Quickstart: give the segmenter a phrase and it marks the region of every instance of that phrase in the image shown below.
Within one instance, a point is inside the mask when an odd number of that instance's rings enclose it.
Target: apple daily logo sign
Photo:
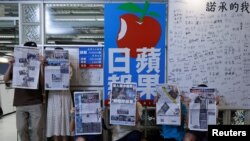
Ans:
[[[132,82],[137,83],[137,89],[140,94],[142,100],[149,102],[152,101],[155,95],[155,86],[161,83],[165,83],[165,50],[166,12],[166,3],[150,3],[147,2],[143,3],[105,3],[104,21],[105,41],[104,47],[105,53],[104,78],[104,98],[106,103],[108,100],[108,95],[111,90],[111,83],[114,82],[128,83]],[[148,103],[144,103],[142,104],[149,105]]]

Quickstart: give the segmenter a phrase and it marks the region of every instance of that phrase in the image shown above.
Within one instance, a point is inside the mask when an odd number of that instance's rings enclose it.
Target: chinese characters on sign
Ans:
[[[111,86],[112,83],[130,83],[132,82],[137,84],[137,90],[140,95],[140,100],[143,105],[151,105],[153,104],[152,100],[156,94],[155,89],[158,84],[165,82],[165,46],[165,23],[166,14],[161,11],[166,11],[166,7],[165,4],[150,4],[149,11],[153,11],[161,15],[157,18],[152,16],[145,16],[145,18],[149,18],[151,20],[147,21],[146,20],[141,24],[131,25],[131,22],[136,23],[136,21],[132,21],[125,18],[130,17],[134,17],[137,21],[140,15],[132,14],[128,14],[125,12],[118,9],[121,4],[119,3],[109,3],[105,5],[105,15],[105,49],[104,47],[105,53],[104,80],[104,94],[105,104],[108,104],[108,95],[111,91],[112,87]],[[135,4],[140,7],[143,7],[143,4]],[[152,25],[152,22],[156,26],[147,26],[147,25]],[[157,26],[160,28],[155,29],[153,28]],[[136,26],[136,29],[133,29],[133,26]],[[153,38],[157,36],[156,40]],[[145,40],[146,37],[149,40]],[[152,34],[147,33],[151,32]]]
[[[99,47],[81,47],[83,48],[79,48],[79,67],[80,69],[89,68],[102,68],[103,66],[103,48]]]
[[[222,98],[219,105],[221,109],[250,109],[250,64],[250,50],[249,46],[250,42],[250,17],[248,4],[250,0],[199,0],[199,4],[197,4],[197,8],[194,8],[194,1],[178,0],[169,0],[169,11],[168,28],[168,71],[168,83],[177,84],[182,92],[186,94],[189,93],[189,88],[202,83],[207,84],[211,87],[216,88],[220,97]],[[208,6],[206,11],[206,5]]]
[[[138,91],[139,89],[141,95],[146,95],[147,99],[150,99],[150,94],[154,94],[154,89],[157,84],[159,84],[160,74],[159,65],[160,67],[160,51],[161,49],[152,48],[148,49],[146,48],[142,48],[144,49],[139,49],[136,51],[142,52],[136,59],[136,65],[135,69],[137,73],[138,79],[137,84],[138,82]],[[130,64],[129,49],[126,49],[112,48],[110,49],[109,50],[110,56],[110,60],[109,65],[110,63],[109,73],[112,74],[108,79],[109,81],[109,85],[113,82],[131,82],[133,76],[135,75],[131,75]],[[124,53],[124,56],[116,57],[114,56],[117,54],[119,55],[120,53]],[[124,73],[119,76],[116,75],[117,72]],[[120,64],[124,64],[121,67]]]
[[[215,12],[217,10],[223,12],[230,10],[230,11],[241,12],[245,12],[249,14],[250,13],[249,10],[249,3],[245,1],[241,3],[236,2],[228,3],[224,2],[216,3],[215,1],[213,2],[207,2],[206,5],[206,11],[211,12]]]

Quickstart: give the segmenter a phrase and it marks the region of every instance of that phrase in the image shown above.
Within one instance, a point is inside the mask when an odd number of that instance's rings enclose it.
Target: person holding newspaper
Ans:
[[[16,106],[16,123],[17,131],[21,141],[30,141],[31,138],[32,140],[33,141],[43,141],[43,126],[44,124],[43,119],[44,121],[43,114],[43,98],[42,94],[43,82],[43,66],[44,62],[43,57],[40,56],[40,67],[41,67],[39,75],[38,89],[15,88],[13,105]],[[4,76],[4,81],[7,85],[9,80],[12,80],[13,76],[13,65],[16,61],[14,59],[10,59],[9,62],[9,66]],[[23,45],[29,47],[37,47],[37,44],[34,42],[27,42]],[[28,130],[30,129],[31,131]]]
[[[207,136],[208,132],[206,131],[198,131],[190,129],[188,129],[185,134],[184,141],[208,141],[208,134]],[[209,87],[205,84],[199,84],[197,87],[197,88],[207,88]],[[215,95],[215,104],[218,105],[220,100],[219,98],[220,97]],[[200,97],[195,98],[197,99],[193,99],[198,102],[200,101],[201,103]],[[191,101],[190,98],[188,101],[188,106]],[[196,88],[196,87],[192,87],[192,88]],[[189,110],[190,112],[190,109]],[[204,109],[203,110],[204,112]],[[217,114],[217,111],[216,112]]]
[[[142,106],[139,101],[139,94],[137,94],[136,99],[136,119],[135,121],[136,125],[134,126],[116,125],[112,125],[110,126],[106,124],[105,119],[102,119],[103,124],[103,129],[110,130],[111,130],[112,136],[112,141],[141,141],[142,137],[142,133],[140,127],[139,129],[142,113]]]
[[[180,94],[181,98],[181,125],[162,125],[161,128],[161,136],[163,137],[164,141],[182,141],[184,137],[185,133],[185,129],[184,126],[187,120],[187,109],[185,103],[184,105],[184,100],[182,96]],[[160,97],[160,95],[158,94],[155,96],[154,103],[157,103]]]
[[[72,103],[71,91],[69,89],[67,90],[49,90],[48,93],[47,113],[47,125],[46,136],[50,138],[51,136],[53,139],[53,141],[69,141],[69,136],[71,136],[70,129],[70,111],[73,104]],[[73,77],[72,76],[73,70],[72,72],[72,67],[70,64],[69,71],[69,78]],[[64,50],[62,49],[64,48],[58,47],[54,49],[57,50]]]

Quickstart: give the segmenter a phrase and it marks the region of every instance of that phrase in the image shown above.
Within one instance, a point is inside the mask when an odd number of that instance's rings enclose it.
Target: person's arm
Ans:
[[[184,127],[184,128],[188,127],[188,117],[189,119],[188,115],[189,111],[188,109],[189,109],[187,105],[186,105],[184,101],[181,101],[181,109],[180,107],[181,115],[181,123]]]
[[[220,99],[220,97],[218,96],[215,97],[216,105],[219,105]]]
[[[142,104],[141,106],[140,102],[136,102],[136,123],[139,123],[141,121],[142,111]]]
[[[70,114],[71,118],[70,116],[70,131],[73,132],[74,132],[75,128],[75,120],[74,109],[75,111],[74,107],[73,107],[70,112],[71,116]]]
[[[188,97],[183,96],[185,95],[180,95],[181,101],[181,118],[184,118],[182,119],[184,122],[184,126],[185,124],[187,128],[188,126],[189,112],[189,105],[191,101],[192,100]]]
[[[39,56],[40,66],[39,80],[42,87],[43,89],[44,87],[44,72],[45,62],[45,58],[43,56]]]
[[[10,59],[9,60],[9,65],[7,70],[5,74],[3,79],[6,84],[10,79],[11,81],[12,76],[11,76],[13,71],[13,67],[14,59],[12,58]]]
[[[72,79],[73,75],[73,66],[70,62],[69,66],[69,70],[70,80]]]
[[[154,98],[153,104],[156,104],[158,101],[160,97],[160,94],[158,92],[157,94]]]
[[[158,92],[154,98],[153,104],[156,105],[160,97],[160,94]],[[155,117],[157,117],[157,111],[155,108]],[[154,107],[156,108],[156,106]]]
[[[114,127],[112,126],[110,126],[107,122],[105,116],[106,118],[106,114],[108,111],[106,110],[109,110],[105,108],[104,111],[103,110],[101,114],[102,120],[102,126],[104,130],[110,130]],[[109,116],[108,115],[108,117],[109,117]]]

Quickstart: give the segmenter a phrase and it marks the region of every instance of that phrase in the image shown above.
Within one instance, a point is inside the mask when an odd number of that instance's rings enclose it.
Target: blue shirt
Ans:
[[[182,102],[181,105],[181,125],[177,126],[179,125],[175,126],[177,125],[162,125],[162,129],[161,136],[163,136],[165,140],[166,139],[173,138],[177,140],[178,141],[182,141],[183,138],[185,133],[184,126],[184,116],[185,118],[187,114],[187,110],[186,107]]]

